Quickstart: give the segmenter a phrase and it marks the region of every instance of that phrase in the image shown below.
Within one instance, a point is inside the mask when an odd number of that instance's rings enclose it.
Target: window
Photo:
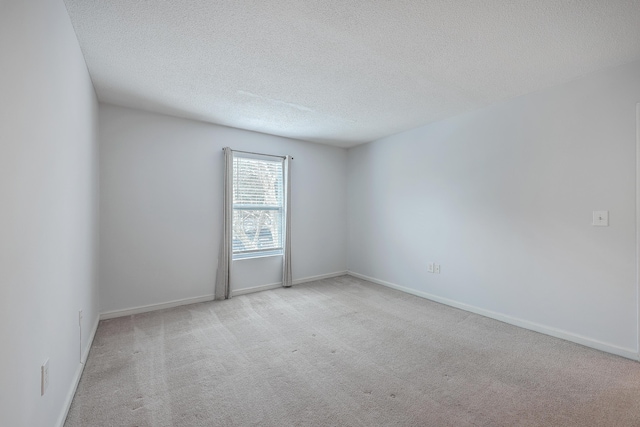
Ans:
[[[233,154],[233,220],[232,243],[233,259],[237,259],[273,255],[283,255],[283,225],[284,217],[283,160]]]

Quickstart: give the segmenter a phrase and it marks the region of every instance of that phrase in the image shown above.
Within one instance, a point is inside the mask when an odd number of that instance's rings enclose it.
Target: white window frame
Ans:
[[[279,158],[282,163],[281,171],[282,175],[281,200],[281,205],[237,204],[233,202],[232,209],[233,214],[231,218],[235,218],[235,210],[273,210],[280,211],[279,235],[279,247],[275,248],[261,249],[254,249],[239,251],[232,251],[232,260],[239,260],[275,256],[283,256],[284,247],[283,235],[285,227],[284,206],[284,190],[284,158]],[[233,152],[233,161],[237,158],[243,158],[269,162],[278,162],[279,156],[262,155],[242,152]],[[234,227],[235,224],[232,224],[232,242],[235,236]],[[234,189],[235,194],[235,185],[236,175],[233,173]]]

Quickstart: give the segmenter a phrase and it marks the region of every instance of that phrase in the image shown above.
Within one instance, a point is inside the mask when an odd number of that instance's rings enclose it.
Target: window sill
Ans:
[[[283,256],[283,252],[272,252],[268,253],[257,253],[241,255],[235,255],[232,257],[232,261],[238,261],[249,260],[258,258],[279,257]]]

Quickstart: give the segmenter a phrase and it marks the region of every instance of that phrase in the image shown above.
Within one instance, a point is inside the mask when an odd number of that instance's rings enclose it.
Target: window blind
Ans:
[[[232,250],[235,258],[273,254],[281,254],[283,245],[283,220],[284,202],[283,191],[283,160],[267,160],[233,154],[233,229]]]

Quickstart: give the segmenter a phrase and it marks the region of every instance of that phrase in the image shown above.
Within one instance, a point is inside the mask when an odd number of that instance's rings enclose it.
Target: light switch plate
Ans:
[[[608,211],[593,211],[593,221],[592,225],[595,226],[608,226],[609,224]]]

